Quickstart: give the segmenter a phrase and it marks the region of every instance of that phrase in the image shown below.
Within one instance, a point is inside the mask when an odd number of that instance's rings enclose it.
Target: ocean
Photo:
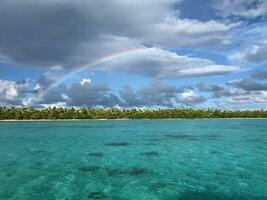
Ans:
[[[214,120],[109,120],[27,122],[0,122],[0,199],[6,200],[83,200],[92,199],[125,200],[223,200],[260,200],[267,199],[267,120],[239,119],[218,119]]]

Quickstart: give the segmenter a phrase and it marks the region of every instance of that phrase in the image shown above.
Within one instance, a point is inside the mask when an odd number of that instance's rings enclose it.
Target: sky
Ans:
[[[178,108],[255,109],[267,109],[267,0],[133,0],[92,0],[88,1],[80,0],[29,0],[25,1],[17,0],[1,0],[0,17],[0,106],[30,107],[43,108],[54,106],[61,107],[105,107],[142,108]]]

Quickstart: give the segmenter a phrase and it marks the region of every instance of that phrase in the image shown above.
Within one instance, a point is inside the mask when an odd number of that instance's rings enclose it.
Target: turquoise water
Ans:
[[[0,199],[29,200],[42,200],[59,199],[70,200],[101,199],[124,200],[187,200],[202,199],[209,200],[220,199],[224,200],[253,199],[267,199],[267,120],[158,120],[122,121],[111,120],[107,121],[44,122],[0,122]]]

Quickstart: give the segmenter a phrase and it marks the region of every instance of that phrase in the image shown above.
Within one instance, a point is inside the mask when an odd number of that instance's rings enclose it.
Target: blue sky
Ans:
[[[35,1],[3,0],[0,9],[0,26],[1,30],[0,37],[0,106],[22,106],[45,107],[53,106],[76,107],[112,107],[116,106],[130,108],[167,108],[180,107],[234,109],[267,109],[267,0],[149,0],[145,1],[139,0],[82,1],[58,0]],[[83,63],[91,63],[101,59],[105,61],[89,67]],[[82,66],[88,67],[79,73],[72,73]]]

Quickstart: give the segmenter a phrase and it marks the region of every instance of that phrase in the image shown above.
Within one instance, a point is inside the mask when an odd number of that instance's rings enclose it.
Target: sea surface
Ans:
[[[85,200],[89,199],[126,200],[246,200],[254,199],[259,200],[267,200],[267,120],[250,120],[128,120],[84,121],[62,122],[58,121],[44,122],[0,122],[0,199],[25,200]]]

